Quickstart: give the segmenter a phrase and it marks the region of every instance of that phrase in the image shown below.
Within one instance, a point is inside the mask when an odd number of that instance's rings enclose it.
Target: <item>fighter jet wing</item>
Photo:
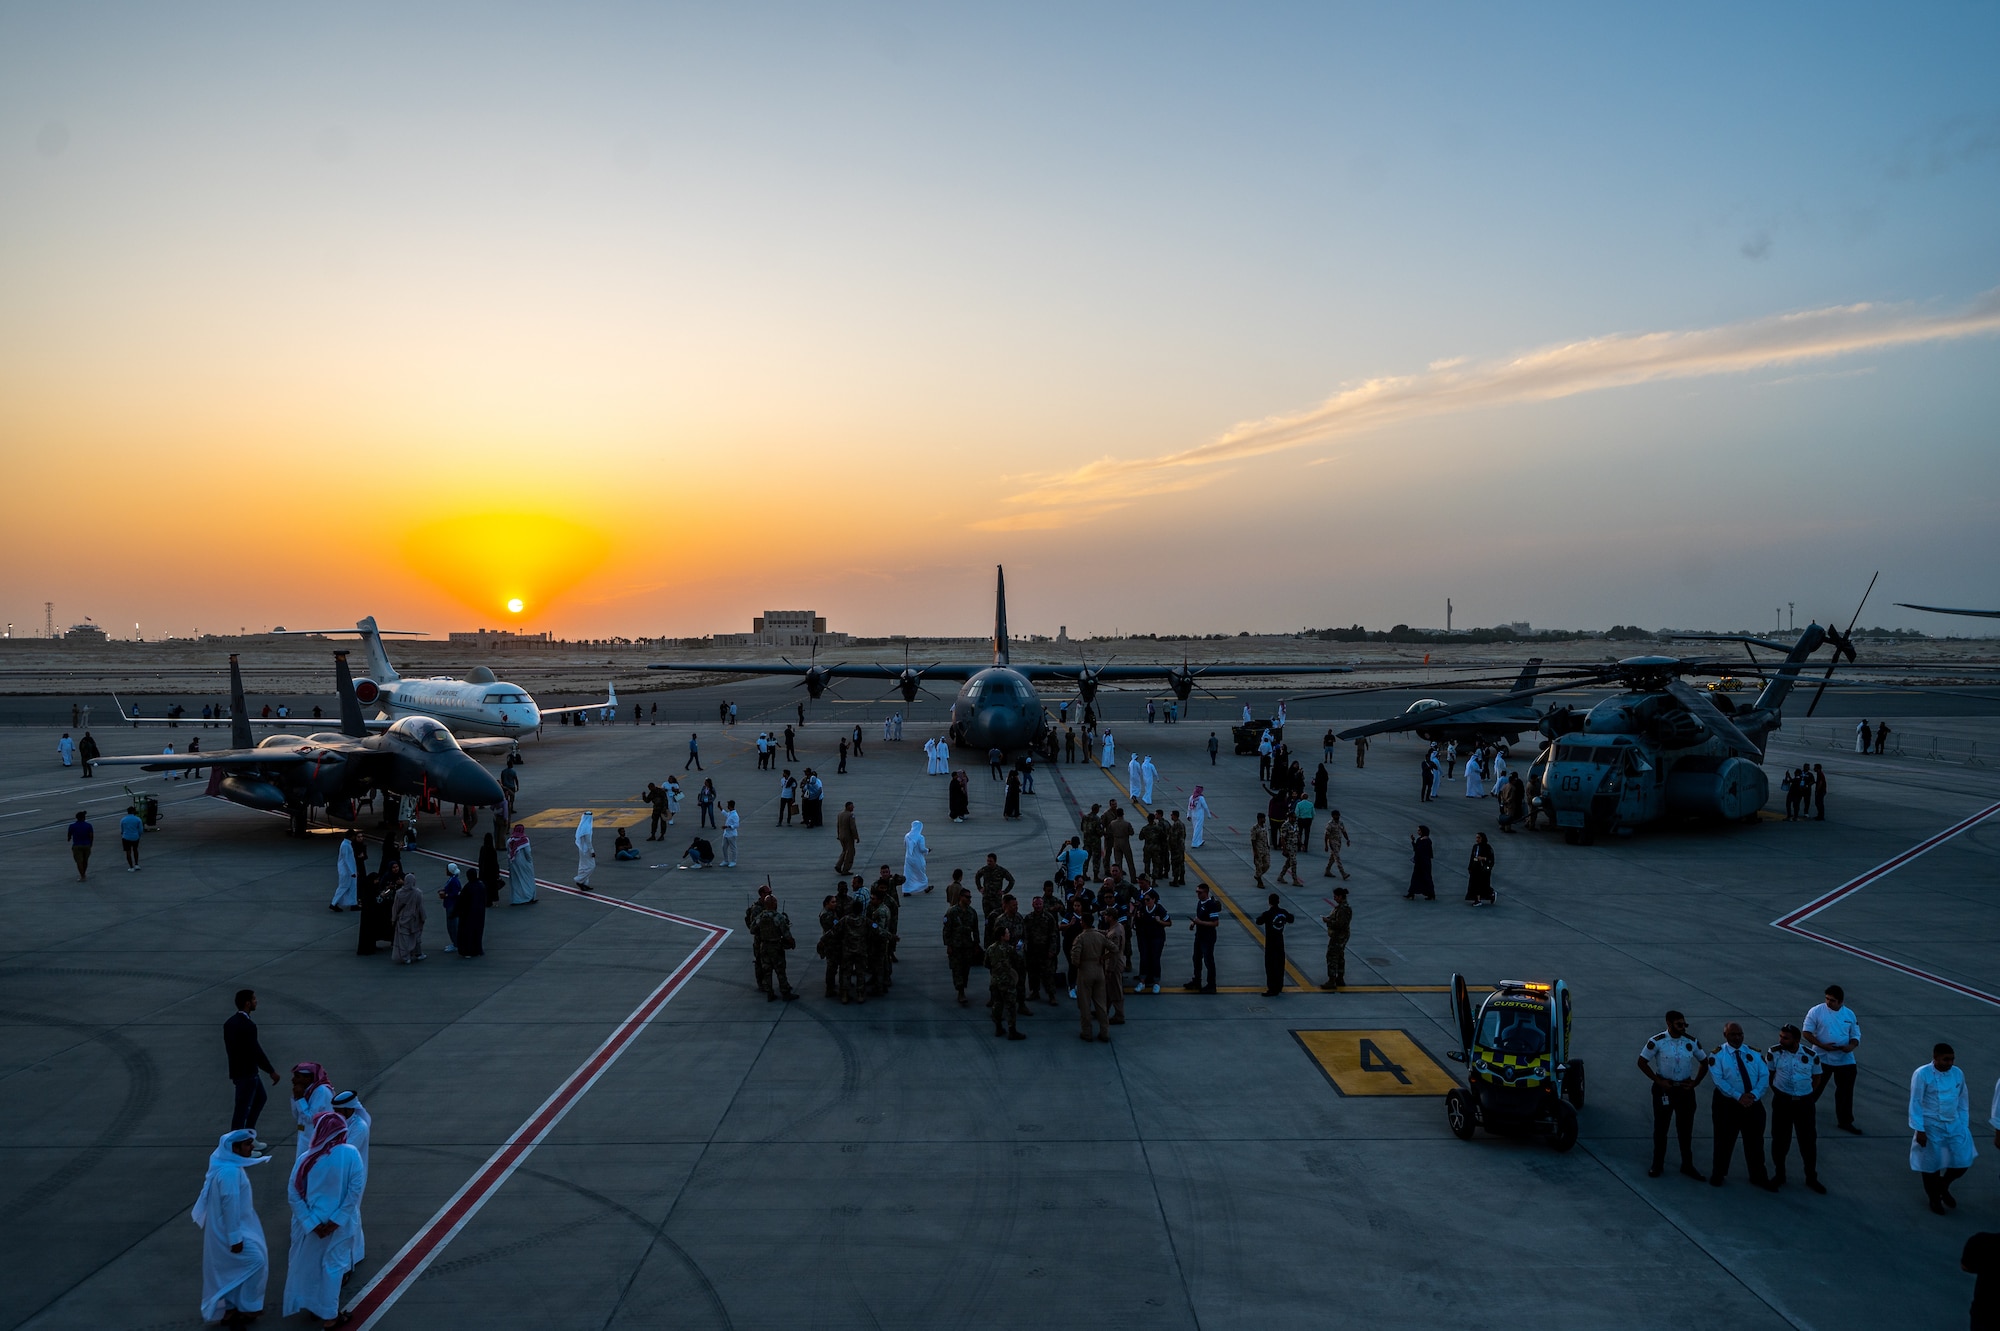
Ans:
[[[197,767],[238,768],[254,768],[299,764],[319,760],[325,755],[321,752],[292,749],[232,749],[188,753],[105,756],[91,760],[90,766],[130,766],[153,771],[184,770]]]
[[[518,747],[518,741],[509,738],[495,737],[493,738],[470,738],[458,740],[458,745],[464,752],[479,757],[501,756],[514,752]],[[586,709],[562,709],[566,710],[588,710]]]

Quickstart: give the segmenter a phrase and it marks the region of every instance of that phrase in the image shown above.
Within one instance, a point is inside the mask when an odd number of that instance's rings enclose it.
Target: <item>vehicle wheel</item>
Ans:
[[[1558,1100],[1554,1107],[1554,1125],[1549,1143],[1559,1152],[1567,1152],[1576,1144],[1578,1133],[1578,1122],[1575,1110],[1568,1104]]]
[[[1564,1095],[1572,1107],[1579,1110],[1585,1106],[1585,1066],[1582,1060],[1574,1060],[1568,1064],[1565,1076]]]
[[[1455,1089],[1447,1093],[1445,1103],[1448,1125],[1455,1136],[1462,1140],[1471,1140],[1476,1133],[1469,1093],[1461,1089]]]

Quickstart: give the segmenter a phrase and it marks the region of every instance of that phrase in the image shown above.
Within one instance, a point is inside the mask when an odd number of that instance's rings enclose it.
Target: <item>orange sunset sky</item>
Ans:
[[[1885,570],[1866,621],[1966,631],[1889,603],[2000,604],[2000,250],[2000,110],[1990,73],[1992,14],[1844,12],[1804,36],[1779,16],[1743,15],[1725,51],[1633,12],[1587,24],[1476,10],[1442,31],[1414,13],[1173,9],[928,11],[370,10],[10,10],[0,18],[0,448],[8,482],[0,611],[20,635],[90,616],[120,635],[349,623],[361,615],[432,632],[508,624],[570,636],[741,631],[765,608],[816,608],[844,631],[979,634],[991,623],[991,565],[1006,563],[1016,632],[1283,630],[1337,623],[1461,624],[1765,626],[1777,604],[1844,621],[1872,569]]]

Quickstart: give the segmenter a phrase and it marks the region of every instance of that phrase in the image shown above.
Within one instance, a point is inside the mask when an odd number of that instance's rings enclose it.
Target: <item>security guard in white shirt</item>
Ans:
[[[1680,1172],[1699,1181],[1707,1176],[1692,1163],[1692,1134],[1696,1102],[1695,1088],[1707,1074],[1704,1051],[1688,1034],[1688,1021],[1681,1012],[1669,1010],[1665,1015],[1666,1029],[1647,1040],[1636,1064],[1653,1084],[1653,1155],[1648,1177],[1661,1177],[1664,1168],[1668,1125],[1671,1118],[1677,1130],[1681,1160]]]
[[[1730,1022],[1723,1027],[1724,1042],[1707,1057],[1714,1087],[1712,1102],[1713,1164],[1709,1182],[1718,1187],[1724,1184],[1737,1138],[1741,1136],[1746,1165],[1753,1184],[1768,1190],[1776,1190],[1766,1173],[1764,1146],[1766,1115],[1762,1099],[1770,1084],[1770,1070],[1761,1051],[1745,1045],[1741,1024]]]
[[[1816,1104],[1828,1076],[1817,1054],[1802,1044],[1800,1027],[1788,1023],[1781,1028],[1779,1042],[1768,1051],[1772,1087],[1771,1120],[1771,1181],[1775,1187],[1784,1183],[1786,1160],[1795,1134],[1808,1188],[1819,1195],[1827,1191],[1817,1176]]]

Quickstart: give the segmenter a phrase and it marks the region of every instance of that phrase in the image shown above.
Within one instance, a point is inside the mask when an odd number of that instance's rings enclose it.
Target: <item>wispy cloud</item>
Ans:
[[[1384,426],[1451,413],[1548,400],[1657,381],[1736,373],[1878,350],[2000,332],[2000,287],[1956,309],[1937,311],[1906,305],[1856,304],[1778,315],[1696,330],[1612,334],[1495,360],[1441,359],[1419,374],[1371,379],[1343,389],[1312,409],[1241,423],[1209,442],[1183,450],[1137,459],[1102,458],[1064,472],[1025,478],[1024,488],[1007,498],[1016,511],[977,524],[991,530],[1045,529],[1100,515],[1141,498],[1196,488],[1218,478],[1230,464]]]

